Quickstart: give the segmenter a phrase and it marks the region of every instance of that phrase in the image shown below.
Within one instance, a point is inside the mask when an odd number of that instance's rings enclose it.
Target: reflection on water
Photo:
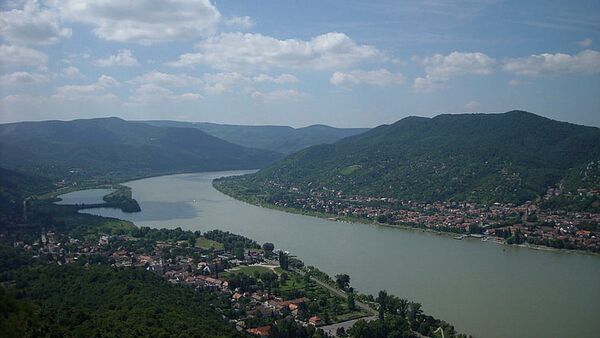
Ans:
[[[103,203],[103,197],[108,194],[114,191],[113,189],[87,189],[89,190],[84,190],[72,192],[57,196],[62,200],[55,203],[59,204],[69,205],[78,204],[92,204]]]
[[[181,220],[192,219],[198,215],[201,210],[193,207],[190,203],[180,202],[166,202],[146,201],[144,204],[144,212],[132,213],[128,213],[127,219],[133,222],[156,221]],[[83,209],[79,212],[94,214],[99,214],[108,217],[123,218],[123,213],[120,209],[106,208],[96,208],[92,209]]]

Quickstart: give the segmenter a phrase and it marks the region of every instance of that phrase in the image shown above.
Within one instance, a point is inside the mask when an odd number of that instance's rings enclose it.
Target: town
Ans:
[[[312,334],[317,332],[322,336],[346,336],[350,328],[360,319],[366,322],[377,319],[378,307],[375,298],[356,293],[350,285],[350,276],[340,274],[334,280],[324,273],[281,250],[276,250],[272,243],[266,243],[261,246],[247,238],[227,232],[215,230],[204,233],[171,229],[173,230],[143,228],[137,228],[129,235],[96,234],[75,238],[68,234],[51,231],[42,231],[38,237],[14,241],[13,248],[29,253],[32,259],[58,265],[75,264],[87,266],[93,264],[106,264],[116,269],[139,268],[160,275],[171,283],[214,293],[220,300],[214,304],[223,319],[231,322],[238,330],[262,337],[272,336],[273,331],[282,330],[281,325],[295,325]],[[455,333],[451,327],[440,321],[420,313],[420,304],[406,301],[407,315],[413,318],[415,334],[421,330],[424,335],[434,325],[443,326],[450,335]]]
[[[367,220],[390,226],[403,226],[457,234],[456,239],[461,239],[470,236],[486,241],[562,249],[577,250],[600,253],[600,213],[567,211],[543,208],[540,204],[559,193],[554,189],[550,188],[540,201],[529,201],[520,205],[508,203],[495,203],[488,205],[466,202],[440,201],[429,203],[422,203],[393,198],[355,195],[346,195],[341,191],[324,187],[305,190],[295,187],[283,186],[273,181],[266,181],[263,186],[269,195],[264,202],[282,208],[300,211],[327,217],[331,220]],[[589,193],[598,194],[597,190]]]

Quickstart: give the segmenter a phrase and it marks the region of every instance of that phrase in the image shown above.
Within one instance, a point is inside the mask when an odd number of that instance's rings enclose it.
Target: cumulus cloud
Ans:
[[[416,78],[413,84],[413,89],[419,91],[428,91],[445,85],[452,77],[466,75],[487,75],[492,73],[495,60],[487,55],[479,52],[465,53],[455,51],[447,55],[437,54],[427,57],[422,60],[422,64],[425,65],[425,77],[420,77]]]
[[[347,87],[364,84],[378,86],[382,87],[392,85],[398,85],[404,83],[404,77],[399,73],[392,73],[385,69],[380,69],[369,71],[357,70],[353,70],[349,72],[336,72],[330,77],[330,82],[336,86]]]
[[[3,38],[11,43],[20,44],[40,44],[45,45],[57,43],[62,38],[68,38],[72,34],[71,29],[62,27],[59,14],[56,9],[46,7],[42,7],[38,1],[28,0],[23,3],[22,7],[0,12],[0,33]]]
[[[173,66],[192,66],[200,64],[208,65],[216,69],[234,71],[275,68],[299,68],[320,69],[343,68],[365,61],[380,60],[384,59],[383,53],[373,46],[357,44],[346,35],[342,33],[329,33],[317,36],[307,41],[295,39],[280,40],[275,38],[258,34],[244,33],[223,33],[204,40],[197,45],[198,52],[182,54],[178,60],[169,64]]]
[[[103,59],[99,59],[95,61],[95,64],[101,67],[110,67],[115,66],[130,67],[139,66],[137,59],[133,55],[132,51],[128,49],[121,49],[115,54]]]
[[[512,79],[509,81],[509,85],[513,86],[517,86],[521,84],[521,81],[517,79]]]
[[[68,66],[70,67],[63,68],[61,74],[65,77],[73,79],[76,78],[80,78],[84,77],[83,75],[78,68],[73,66]]]
[[[238,72],[222,72],[218,73],[209,73],[205,74],[201,77],[202,83],[202,89],[208,93],[213,94],[221,94],[227,92],[239,91],[246,93],[252,93],[254,90],[253,85],[263,83],[286,84],[298,82],[298,79],[294,76],[290,74],[282,74],[278,76],[274,76],[262,74],[252,77],[246,76]]]
[[[149,5],[147,1],[99,0],[52,0],[53,4],[59,9],[62,17],[66,20],[93,25],[93,33],[104,40],[133,43],[148,45],[161,42],[209,36],[215,33],[218,24],[221,19],[221,15],[216,7],[208,0],[172,0],[152,1]]]
[[[231,92],[238,89],[247,87],[251,85],[251,79],[237,72],[224,72],[220,73],[210,73],[202,75],[203,86],[202,84],[202,89],[208,93],[213,94],[221,94],[227,92]]]
[[[479,102],[474,100],[470,100],[472,101],[467,102],[464,107],[467,109],[472,110],[474,110],[480,107],[481,106]]]
[[[294,101],[298,101],[307,98],[309,94],[292,89],[279,89],[281,90],[276,90],[265,92],[255,91],[251,93],[252,98],[265,102],[281,101],[285,100]]]
[[[154,70],[141,75],[136,77],[128,82],[132,84],[140,85],[147,84],[151,84],[163,87],[182,87],[200,84],[201,80],[198,78],[183,74],[170,74]]]
[[[48,76],[44,74],[39,73],[21,72],[16,72],[0,76],[0,85],[7,86],[19,85],[30,84],[37,84],[45,82],[49,80]]]
[[[600,52],[593,50],[584,50],[577,54],[573,55],[559,53],[553,54],[547,53],[520,58],[511,59],[504,63],[504,70],[515,74],[528,76],[547,75],[574,74],[595,74],[600,73]]]
[[[582,40],[577,42],[581,47],[590,47],[592,45],[593,41],[591,38],[586,38]]]
[[[260,74],[254,77],[253,76],[253,81],[259,83],[267,82],[279,84],[291,83],[295,83],[299,82],[298,78],[293,75],[289,74],[282,74],[278,76],[274,77],[269,75],[264,74]]]
[[[187,101],[194,101],[203,98],[199,93],[191,93],[175,94],[170,89],[159,86],[155,84],[144,84],[136,88],[134,95],[129,98],[126,104],[131,105],[145,105],[153,103],[168,101],[179,102],[184,100]]]
[[[232,27],[237,28],[244,29],[248,29],[253,27],[255,23],[254,22],[249,16],[234,16],[236,17],[229,18],[224,20],[225,24]]]
[[[117,96],[109,92],[109,88],[115,87],[119,83],[113,78],[106,75],[101,75],[96,82],[84,85],[69,85],[61,86],[56,89],[56,94],[51,97],[54,99],[75,101],[86,100],[116,100]]]
[[[0,64],[14,66],[28,66],[45,67],[48,61],[48,56],[41,52],[32,48],[1,44],[0,47]]]

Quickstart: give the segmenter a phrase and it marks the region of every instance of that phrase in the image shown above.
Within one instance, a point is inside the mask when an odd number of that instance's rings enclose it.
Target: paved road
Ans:
[[[320,327],[320,329],[322,329],[328,334],[335,337],[337,332],[338,328],[343,327],[346,331],[350,329],[358,320],[372,321],[377,319],[379,317],[375,316],[371,316],[367,317],[364,317],[357,319],[342,322],[325,326]]]
[[[322,329],[326,332],[332,336],[336,336],[337,329],[342,326],[346,331],[353,326],[358,320],[364,320],[369,321],[376,320],[378,316],[377,312],[371,308],[366,304],[355,300],[355,304],[361,309],[373,315],[360,318],[329,325],[320,327]],[[327,283],[321,281],[310,275],[311,280],[330,291],[332,293],[346,300],[348,297],[347,293],[344,292],[327,284]],[[303,274],[301,270],[292,269],[296,273]]]

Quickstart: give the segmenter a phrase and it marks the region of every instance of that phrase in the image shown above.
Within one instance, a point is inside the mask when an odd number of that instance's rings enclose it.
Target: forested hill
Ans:
[[[0,157],[2,161],[2,167],[51,176],[60,176],[66,173],[85,173],[86,176],[113,173],[120,175],[132,173],[143,175],[184,171],[200,171],[261,168],[279,158],[279,154],[268,151],[248,148],[225,141],[193,128],[179,128],[157,127],[138,122],[130,122],[115,118],[91,119],[67,121],[23,122],[0,125]]]
[[[499,114],[478,114],[440,115],[433,118],[409,117],[390,125],[383,125],[365,133],[344,139],[334,144],[315,146],[301,151],[273,164],[253,176],[244,179],[258,185],[268,182],[276,186],[306,190],[328,188],[350,194],[393,197],[421,201],[444,200],[467,200],[483,202],[521,202],[540,196],[548,186],[559,184],[563,178],[568,177],[571,189],[590,180],[585,169],[600,159],[600,129],[560,122],[522,111],[512,111]]]
[[[146,123],[157,126],[162,126],[196,128],[216,137],[220,138],[229,142],[254,148],[269,150],[287,154],[315,145],[322,144],[331,144],[343,138],[359,134],[369,130],[366,128],[339,128],[323,125],[313,125],[301,128],[294,128],[287,126],[268,126],[234,125],[220,124],[197,122],[199,123],[170,121],[143,121]]]

